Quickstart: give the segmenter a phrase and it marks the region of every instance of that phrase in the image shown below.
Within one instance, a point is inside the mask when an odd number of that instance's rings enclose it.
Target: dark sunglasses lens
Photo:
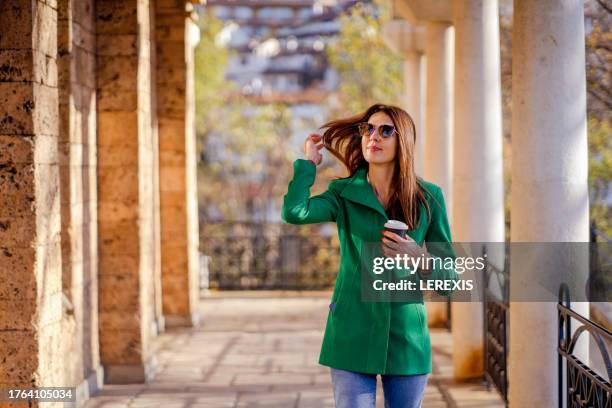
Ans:
[[[373,134],[375,128],[374,127],[373,125],[368,123],[367,126],[367,131],[368,135],[372,135],[372,132]]]
[[[381,127],[381,131],[382,137],[387,138],[392,136],[393,134],[394,129],[393,126],[387,125],[382,125]]]

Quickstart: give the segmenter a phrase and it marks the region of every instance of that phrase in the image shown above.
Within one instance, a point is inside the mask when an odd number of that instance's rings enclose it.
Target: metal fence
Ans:
[[[612,366],[607,345],[612,341],[612,332],[579,314],[571,309],[570,295],[568,287],[564,283],[559,290],[558,311],[558,390],[559,408],[612,408]],[[580,337],[585,331],[594,339],[603,360],[607,373],[607,380],[601,376],[574,354],[575,347]],[[580,325],[572,334],[572,319],[577,321]]]
[[[484,354],[484,379],[488,389],[492,385],[496,388],[507,405],[508,397],[508,380],[507,361],[508,357],[509,309],[509,253],[505,254],[503,271],[486,261],[483,273],[483,314],[484,320],[483,324]],[[483,247],[483,256],[486,260],[486,248]]]
[[[487,262],[483,275],[484,357],[484,377],[487,387],[493,385],[508,405],[508,380],[507,363],[509,351],[508,335],[509,331],[509,266],[510,254],[506,251],[503,271]],[[607,349],[601,347],[607,343],[596,340],[608,370],[608,381],[600,385],[595,381],[590,369],[582,363],[575,362],[573,358],[568,358],[572,365],[567,369],[568,381],[567,390],[568,396],[574,398],[568,408],[579,407],[599,407],[612,408],[612,400],[610,394],[610,364]],[[602,259],[602,251],[597,251],[593,245],[590,257],[590,287],[592,299],[598,299],[598,292],[609,290],[609,283],[604,279],[610,279],[604,271],[603,265],[610,265],[610,259]],[[559,336],[571,333],[569,323],[571,316],[581,321],[587,331],[595,330],[610,344],[610,338],[600,332],[600,329],[607,330],[570,310],[568,306],[564,308],[560,305],[560,317],[568,326],[559,328]],[[610,238],[596,228],[593,222],[590,229],[590,242],[610,242]],[[606,401],[604,405],[589,405],[590,398],[596,397],[600,400]],[[563,350],[564,355],[567,359],[569,355],[569,340],[565,339]],[[559,348],[561,354],[561,339],[560,339]],[[599,329],[588,329],[595,327]]]
[[[235,222],[207,222],[202,226],[200,247],[204,253],[210,257],[208,287],[228,290],[251,289],[289,289],[300,290],[328,289],[333,286],[339,265],[339,243],[334,226],[321,224],[297,226],[279,223]]]

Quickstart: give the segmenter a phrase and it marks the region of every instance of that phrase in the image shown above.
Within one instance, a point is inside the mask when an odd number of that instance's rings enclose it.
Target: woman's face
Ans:
[[[396,153],[398,140],[398,135],[397,131],[393,131],[390,137],[383,138],[379,133],[379,126],[386,125],[394,127],[392,120],[385,112],[379,111],[371,115],[367,122],[376,128],[370,136],[366,134],[361,136],[362,140],[361,145],[363,154],[366,161],[371,164],[386,164],[394,161]]]

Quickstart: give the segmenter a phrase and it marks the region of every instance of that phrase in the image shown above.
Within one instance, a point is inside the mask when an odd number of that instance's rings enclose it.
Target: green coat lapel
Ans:
[[[350,181],[342,191],[341,196],[349,200],[363,205],[369,207],[378,212],[387,219],[387,215],[381,204],[367,180],[365,167],[361,167],[354,174]]]

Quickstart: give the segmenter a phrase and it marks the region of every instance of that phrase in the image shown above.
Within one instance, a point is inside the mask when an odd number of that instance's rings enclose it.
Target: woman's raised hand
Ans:
[[[315,133],[311,133],[306,139],[304,145],[304,149],[305,159],[313,161],[317,165],[321,164],[322,159],[322,155],[320,151],[324,146],[322,142],[321,144],[322,136]]]

